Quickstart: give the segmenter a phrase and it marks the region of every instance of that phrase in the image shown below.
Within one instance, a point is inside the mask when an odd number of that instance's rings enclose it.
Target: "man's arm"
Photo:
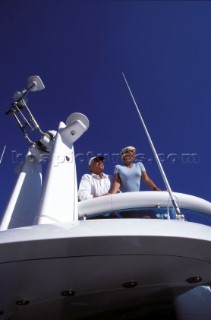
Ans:
[[[91,194],[91,175],[87,174],[86,174],[82,176],[79,187],[78,194],[79,201],[81,201],[93,198],[95,196]]]

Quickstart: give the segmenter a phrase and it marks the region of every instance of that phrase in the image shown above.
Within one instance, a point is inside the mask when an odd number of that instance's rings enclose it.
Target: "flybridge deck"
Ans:
[[[96,216],[90,220],[82,215],[82,219],[69,222],[30,225],[26,227],[12,228],[0,232],[0,272],[2,276],[0,292],[0,317],[5,320],[30,320],[44,319],[65,320],[69,319],[78,320],[109,319],[113,320],[120,319],[132,320],[137,319],[187,320],[198,319],[209,320],[211,315],[210,304],[211,291],[209,285],[211,281],[211,234],[209,226],[175,219],[169,220],[165,218],[108,218],[98,219],[101,215]],[[114,199],[119,199],[118,195],[114,195],[112,208],[116,208],[121,214],[126,213],[131,215],[131,209],[143,209],[145,214],[158,209],[146,201],[147,210],[140,206],[140,199],[135,203],[128,213],[128,208],[122,205],[127,211],[121,211]],[[104,206],[99,199],[95,199],[102,211],[109,208]],[[201,211],[205,202],[198,206]],[[90,212],[87,205],[84,212]],[[94,200],[86,203],[93,205]],[[93,209],[91,215],[93,217]]]

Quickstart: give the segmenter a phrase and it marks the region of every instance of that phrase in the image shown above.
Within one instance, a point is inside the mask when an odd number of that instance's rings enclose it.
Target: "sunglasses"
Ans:
[[[99,159],[94,159],[93,161],[97,163],[99,162],[103,162],[103,160]]]

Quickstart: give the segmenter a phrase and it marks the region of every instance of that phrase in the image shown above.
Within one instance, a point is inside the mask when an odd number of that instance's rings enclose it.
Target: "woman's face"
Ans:
[[[122,158],[123,163],[127,165],[128,164],[132,163],[134,160],[136,156],[136,154],[135,150],[127,150],[123,153]]]

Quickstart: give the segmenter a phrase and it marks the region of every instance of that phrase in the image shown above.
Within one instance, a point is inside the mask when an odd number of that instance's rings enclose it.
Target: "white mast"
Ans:
[[[74,143],[89,128],[89,121],[86,116],[80,113],[73,113],[67,118],[66,123],[60,122],[58,132],[52,131],[43,132],[26,103],[26,96],[31,91],[38,91],[45,88],[43,83],[39,76],[32,76],[28,78],[27,90],[25,89],[21,92],[17,91],[13,96],[14,100],[10,109],[6,111],[6,115],[10,114],[14,117],[24,136],[31,145],[20,170],[18,179],[4,214],[0,229],[3,230],[36,224],[50,224],[72,222],[78,219],[77,202],[78,204],[76,171],[74,151]],[[49,163],[44,185],[42,183],[42,162],[49,155]],[[38,130],[42,135],[41,139],[37,141],[33,141],[31,137],[31,131]]]
[[[70,222],[78,220],[78,210],[77,203],[78,205],[77,192],[77,184],[75,160],[74,149],[74,142],[79,139],[82,134],[89,128],[89,121],[86,116],[80,113],[73,113],[67,118],[66,123],[61,122],[55,139],[55,143],[52,149],[47,175],[43,189],[40,204],[38,211],[38,224],[50,224]]]

